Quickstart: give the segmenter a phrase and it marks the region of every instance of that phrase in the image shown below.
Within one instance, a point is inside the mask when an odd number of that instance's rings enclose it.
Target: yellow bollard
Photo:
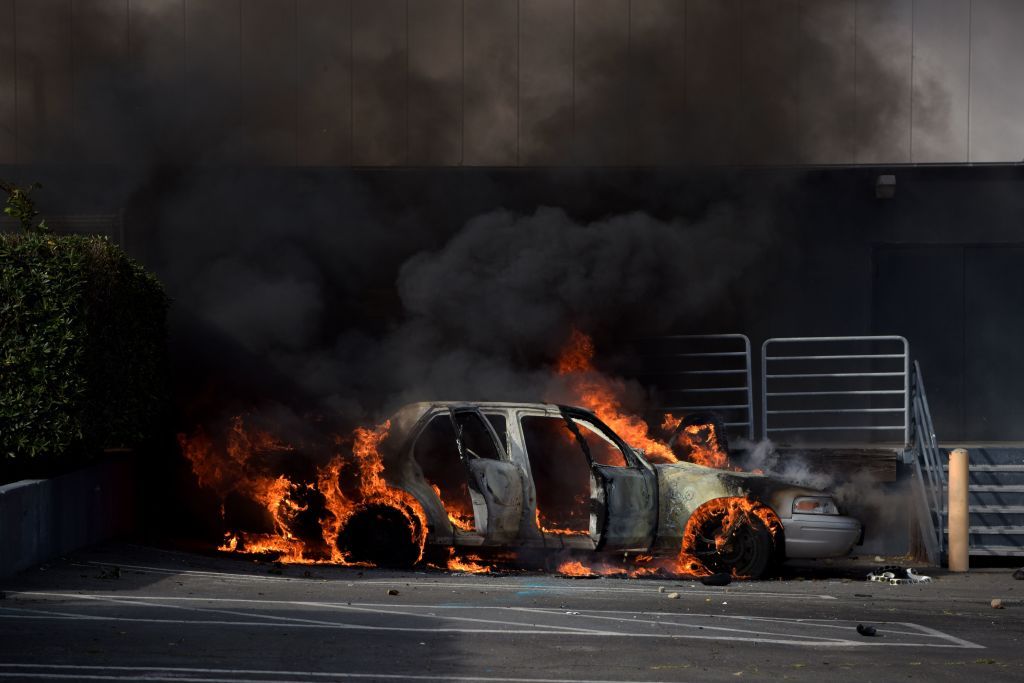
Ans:
[[[969,506],[968,502],[969,484],[968,450],[959,447],[949,453],[948,482],[948,567],[950,571],[967,572],[969,567]]]

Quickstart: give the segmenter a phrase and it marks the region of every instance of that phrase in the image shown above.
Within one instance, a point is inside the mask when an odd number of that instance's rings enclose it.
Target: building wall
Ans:
[[[0,0],[0,164],[152,162],[166,159],[254,165],[471,166],[1016,162],[1024,158],[1024,129],[1015,122],[1024,105],[1024,43],[1018,40],[1024,5],[1016,0]]]

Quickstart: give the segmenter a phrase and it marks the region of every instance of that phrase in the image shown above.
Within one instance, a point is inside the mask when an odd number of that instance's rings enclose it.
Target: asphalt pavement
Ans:
[[[797,681],[957,680],[982,676],[988,681],[1024,679],[1024,582],[1014,581],[1008,569],[985,569],[962,575],[937,573],[930,584],[894,586],[860,580],[859,569],[820,567],[806,573],[788,570],[787,578],[710,587],[694,581],[654,579],[572,579],[519,571],[497,576],[285,565],[119,544],[93,549],[0,582],[0,680],[285,681],[448,681],[487,682],[792,680]],[[876,636],[858,634],[857,625],[874,626]],[[990,606],[993,598],[1002,600],[1002,610]]]

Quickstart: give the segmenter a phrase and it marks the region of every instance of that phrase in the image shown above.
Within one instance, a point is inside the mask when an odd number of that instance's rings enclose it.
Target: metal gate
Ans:
[[[752,399],[751,346],[748,336],[741,334],[716,334],[712,335],[674,335],[645,340],[641,357],[644,362],[644,382],[653,388],[660,400],[656,412],[681,415],[699,412],[714,412],[721,416],[726,427],[732,434],[754,440],[753,404]]]
[[[857,336],[853,337],[800,337],[767,339],[762,346],[761,383],[762,436],[779,444],[824,445],[879,445],[884,444],[906,448],[911,442],[910,423],[910,362],[908,341],[901,336]]]

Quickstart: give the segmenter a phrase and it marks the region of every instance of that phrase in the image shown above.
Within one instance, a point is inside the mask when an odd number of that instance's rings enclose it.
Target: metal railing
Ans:
[[[910,443],[910,358],[908,340],[899,336],[852,336],[848,337],[800,337],[767,339],[762,346],[761,385],[762,435],[779,443],[841,442],[849,444],[901,443],[904,448]]]
[[[935,565],[939,565],[945,552],[944,520],[946,512],[946,479],[943,454],[939,449],[919,364],[914,360],[912,386],[913,458],[916,478],[915,486],[922,537],[929,562]]]
[[[680,415],[700,412],[714,412],[721,416],[725,427],[731,432],[754,440],[753,393],[751,362],[751,346],[748,336],[741,334],[715,334],[711,335],[674,335],[645,340],[645,349],[641,354],[646,366],[640,374],[662,399],[655,411]]]

